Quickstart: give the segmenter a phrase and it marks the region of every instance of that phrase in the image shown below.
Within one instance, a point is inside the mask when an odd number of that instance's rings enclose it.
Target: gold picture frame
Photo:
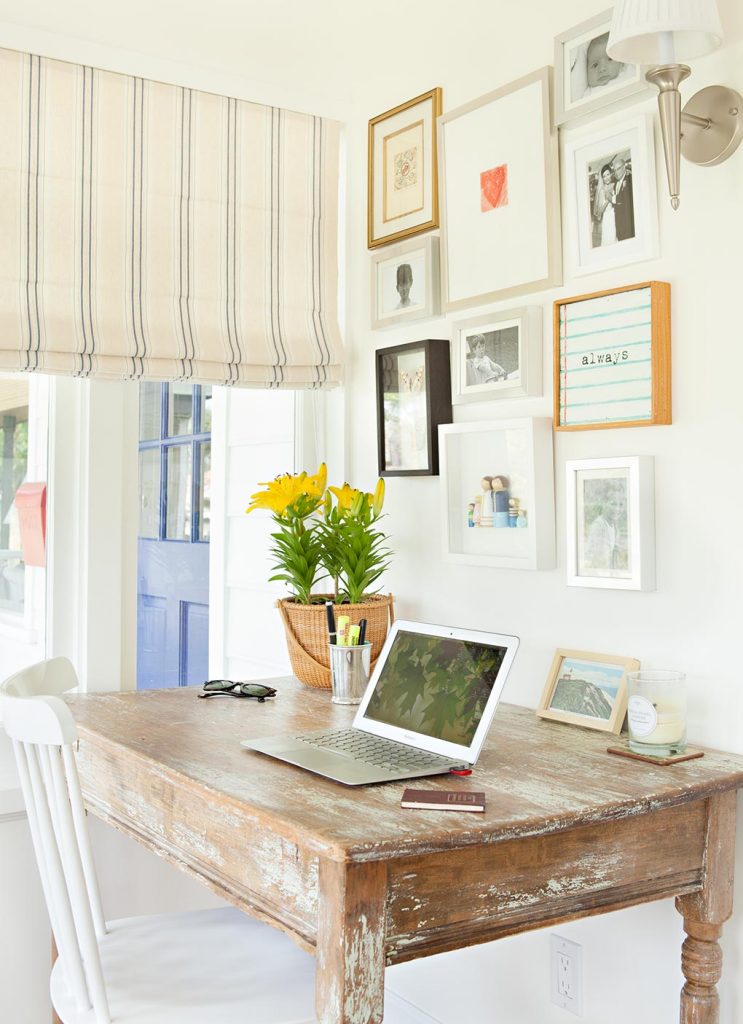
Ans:
[[[639,669],[640,663],[637,659],[568,649],[558,649],[555,653],[537,711],[538,717],[615,734],[620,733],[626,715],[628,698],[627,673]],[[574,708],[584,707],[583,712]]]
[[[442,88],[436,87],[371,119],[368,128],[368,248],[372,249],[439,227],[439,217],[437,135],[437,120],[442,110]]]

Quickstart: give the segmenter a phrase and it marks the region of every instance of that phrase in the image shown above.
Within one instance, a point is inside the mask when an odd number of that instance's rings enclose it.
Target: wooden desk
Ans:
[[[399,806],[402,782],[353,790],[240,748],[241,738],[348,724],[355,709],[331,705],[329,695],[281,679],[277,701],[262,704],[225,698],[198,700],[194,689],[69,697],[80,730],[79,765],[84,796],[91,811],[198,878],[225,899],[290,934],[300,946],[317,954],[317,1005],[320,1024],[378,1024],[383,1018],[383,966],[672,895],[684,919],[682,1024],[712,1024],[718,1020],[717,982],[721,972],[720,933],[732,910],[736,788],[743,786],[743,758],[716,753],[669,768],[658,768],[606,755],[606,735],[536,719],[532,711],[501,704],[483,754],[472,779],[427,780],[426,786],[478,788],[487,792],[486,814],[404,811]]]

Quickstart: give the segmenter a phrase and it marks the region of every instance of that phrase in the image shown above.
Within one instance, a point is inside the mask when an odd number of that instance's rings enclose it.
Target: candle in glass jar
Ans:
[[[628,722],[630,734],[630,747],[638,751],[642,748],[658,755],[685,748],[686,718],[686,693],[683,674],[674,672],[647,672],[639,671],[630,675],[630,692],[628,706]]]

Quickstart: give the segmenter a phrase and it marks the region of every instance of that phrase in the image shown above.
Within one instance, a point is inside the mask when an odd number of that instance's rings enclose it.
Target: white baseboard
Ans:
[[[26,814],[21,792],[19,788],[13,788],[11,789],[0,789],[0,824],[24,819]]]
[[[442,1022],[423,1011],[403,997],[388,988],[385,988],[385,1009],[393,1011],[396,1024],[442,1024]]]

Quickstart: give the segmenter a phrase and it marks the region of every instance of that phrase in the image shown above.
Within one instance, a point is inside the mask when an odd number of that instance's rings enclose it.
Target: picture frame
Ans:
[[[555,124],[560,125],[592,115],[597,111],[632,98],[638,99],[651,90],[645,79],[645,68],[612,60],[605,53],[612,21],[613,8],[609,9],[559,34],[554,43],[555,91]]]
[[[373,252],[371,256],[371,316],[373,329],[379,329],[409,321],[432,318],[440,313],[439,239],[436,235],[416,238]]]
[[[559,300],[554,303],[553,330],[553,364],[554,426],[557,431],[660,425],[672,423],[671,364],[671,290],[668,282],[650,281]]]
[[[657,258],[659,251],[657,196],[653,118],[646,112],[605,119],[587,126],[570,129],[562,133],[565,241],[567,270],[568,276],[582,276]]]
[[[561,284],[560,201],[556,135],[552,128],[550,99],[552,68],[543,68],[439,117],[440,178],[442,231],[441,263],[443,308],[448,312],[551,287]]]
[[[438,163],[436,123],[442,108],[442,89],[436,87],[371,119],[368,126],[368,245],[370,249],[404,239],[439,226]]]
[[[615,734],[620,734],[626,716],[628,700],[627,674],[640,668],[638,659],[559,648],[555,653],[537,711],[537,717]]]
[[[376,374],[379,474],[384,477],[405,476],[434,476],[439,474],[439,425],[452,422],[449,339],[429,339],[376,350]]]
[[[520,417],[484,422],[456,423],[439,427],[440,477],[444,557],[450,562],[488,567],[534,570],[551,569],[555,563],[555,540],[552,431],[549,418]]]
[[[452,403],[456,404],[515,397],[542,395],[542,308],[533,306],[495,312],[452,323]]]
[[[566,552],[568,585],[593,588],[648,591],[655,589],[655,556],[654,461],[650,455],[566,461]]]

